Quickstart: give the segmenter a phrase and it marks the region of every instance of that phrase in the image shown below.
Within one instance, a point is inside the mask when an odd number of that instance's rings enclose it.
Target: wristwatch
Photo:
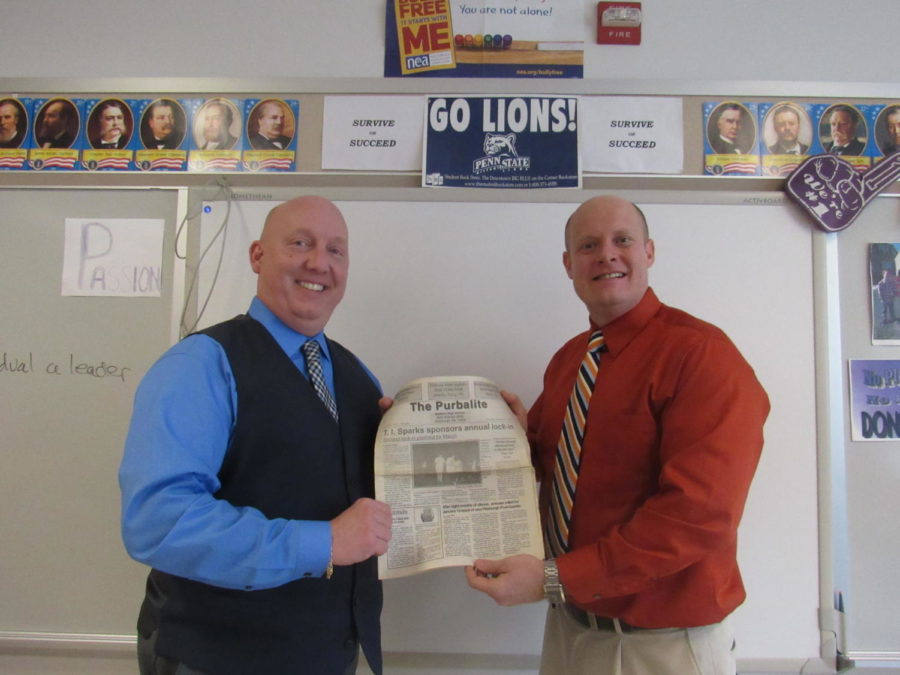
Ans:
[[[543,583],[544,596],[552,605],[561,604],[565,603],[565,595],[563,586],[560,580],[558,568],[555,559],[544,560],[543,566],[544,572],[544,585]]]

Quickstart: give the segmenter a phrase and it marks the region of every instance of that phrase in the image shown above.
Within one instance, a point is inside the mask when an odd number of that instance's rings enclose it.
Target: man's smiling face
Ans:
[[[648,238],[643,217],[630,202],[614,197],[597,197],[586,202],[572,215],[566,229],[566,250],[563,255],[564,266],[577,294],[587,307],[594,322],[601,327],[622,315],[638,304],[649,286],[648,271],[655,259],[654,242]]]
[[[285,323],[299,333],[312,336],[323,330],[333,311],[344,295],[349,267],[349,248],[347,227],[339,210],[330,201],[316,197],[302,197],[286,203],[273,210],[267,219],[260,239],[252,244],[250,250],[251,268],[258,274],[257,295],[269,309]]]

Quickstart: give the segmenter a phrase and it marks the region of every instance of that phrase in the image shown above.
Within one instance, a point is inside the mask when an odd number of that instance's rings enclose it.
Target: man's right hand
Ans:
[[[489,595],[500,606],[511,606],[543,600],[544,562],[532,555],[520,554],[498,560],[481,559],[474,561],[473,565],[465,567],[465,575],[470,586]]]
[[[349,565],[363,561],[374,555],[380,555],[386,552],[391,535],[392,518],[389,504],[369,498],[360,498],[351,506],[331,521],[333,565]]]

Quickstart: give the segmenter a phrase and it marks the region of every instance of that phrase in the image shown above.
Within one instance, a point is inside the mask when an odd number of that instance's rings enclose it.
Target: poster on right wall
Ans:
[[[900,360],[856,360],[850,359],[849,366],[851,423],[851,436],[853,441],[890,441],[900,439]]]
[[[897,297],[900,293],[900,280],[897,275],[900,255],[900,243],[870,243],[869,248],[869,262],[868,271],[871,294],[871,324],[872,344],[877,345],[900,345],[900,316],[897,312],[895,304]]]

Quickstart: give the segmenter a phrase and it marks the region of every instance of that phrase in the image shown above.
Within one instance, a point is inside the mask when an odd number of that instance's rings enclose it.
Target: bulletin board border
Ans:
[[[322,169],[322,138],[324,99],[331,95],[370,95],[452,94],[491,94],[496,92],[497,80],[453,79],[436,83],[422,78],[289,78],[267,79],[225,78],[0,78],[0,92],[23,97],[67,94],[72,96],[153,94],[179,96],[221,95],[246,97],[276,96],[299,99],[302,115],[298,139],[296,172],[249,172],[221,174],[234,188],[299,187],[307,189],[336,188],[409,188],[421,186],[421,171],[339,171]],[[783,190],[784,179],[760,176],[704,176],[702,104],[711,99],[736,99],[750,103],[788,99],[798,102],[869,104],[896,103],[900,98],[900,84],[857,82],[820,82],[693,80],[503,80],[504,93],[530,95],[629,96],[682,97],[685,140],[682,174],[583,173],[582,190],[661,190],[773,192]],[[169,172],[54,172],[8,171],[0,173],[0,185],[18,187],[117,187],[196,187],[208,181],[211,173]],[[446,193],[459,187],[428,191],[432,200],[446,200]]]

